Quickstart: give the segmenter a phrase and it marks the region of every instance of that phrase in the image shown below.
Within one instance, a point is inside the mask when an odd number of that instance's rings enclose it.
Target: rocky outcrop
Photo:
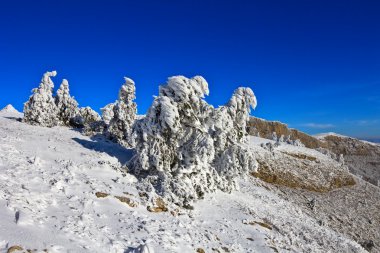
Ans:
[[[269,139],[273,139],[274,134],[279,137],[281,136],[288,137],[292,140],[298,140],[308,148],[317,149],[320,151],[332,152],[338,160],[340,155],[343,155],[344,160],[350,171],[352,173],[375,185],[379,186],[380,182],[380,146],[375,144],[349,137],[337,135],[332,133],[317,138],[304,133],[295,129],[288,128],[287,125],[277,121],[267,121],[259,118],[251,117],[247,126],[247,130],[250,135]]]
[[[288,147],[283,147],[286,145],[281,145],[269,150],[256,147],[252,147],[251,151],[254,153],[259,165],[256,172],[250,174],[268,183],[294,188],[302,189],[315,192],[328,192],[334,189],[355,185],[355,181],[353,176],[344,164],[337,161],[314,150],[302,148],[301,151],[296,147],[292,148]]]
[[[298,140],[302,142],[307,148],[311,148],[313,149],[321,147],[325,147],[325,144],[316,138],[295,129],[288,128],[286,124],[276,121],[266,121],[266,120],[254,117],[251,117],[247,126],[247,130],[250,135],[254,136],[258,136],[263,138],[272,139],[274,132],[279,137],[284,136],[285,138],[289,136],[292,141]]]
[[[342,154],[344,157],[345,163],[349,168],[352,173],[357,175],[361,177],[372,184],[379,186],[380,178],[380,146],[378,145],[366,142],[356,139],[348,137],[332,135],[327,135],[321,139],[330,151],[336,154]]]

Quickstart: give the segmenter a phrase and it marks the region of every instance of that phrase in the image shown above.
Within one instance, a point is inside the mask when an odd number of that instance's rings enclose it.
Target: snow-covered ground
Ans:
[[[48,128],[28,125],[17,120],[22,115],[11,108],[0,111],[0,252],[5,252],[14,245],[35,252],[143,252],[141,245],[147,245],[144,252],[228,252],[366,252],[360,245],[327,226],[323,226],[300,207],[273,191],[258,179],[251,177],[240,181],[240,190],[230,194],[221,192],[206,195],[204,199],[196,202],[193,210],[178,209],[170,204],[167,212],[149,212],[146,207],[150,205],[144,198],[144,194],[136,188],[137,179],[132,175],[127,173],[123,164],[131,158],[132,151],[103,139],[92,139],[75,130],[64,127]],[[293,152],[303,152],[317,156],[324,156],[318,152],[283,144],[278,148]],[[261,149],[260,144],[269,141],[254,137],[250,143],[257,149]]]

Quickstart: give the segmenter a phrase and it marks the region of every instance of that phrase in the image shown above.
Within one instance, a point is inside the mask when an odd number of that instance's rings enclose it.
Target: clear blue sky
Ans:
[[[250,86],[258,98],[259,105],[253,115],[272,120],[279,120],[309,133],[332,131],[359,137],[371,137],[380,136],[380,1],[321,0],[283,1],[205,1],[194,0],[190,1],[167,0],[157,1],[69,0],[53,1],[5,0],[0,2],[0,108],[11,102],[19,111],[30,94],[31,89],[38,85],[42,74],[48,70],[58,70],[58,76],[53,79],[57,88],[64,77],[69,80],[71,92],[82,106],[90,106],[97,110],[101,107],[115,100],[124,75],[136,80],[138,112],[144,114],[152,101],[152,96],[158,94],[158,85],[164,83],[169,76],[181,74],[186,76],[203,75],[209,83],[210,95],[206,100],[216,106],[224,104],[237,86]]]

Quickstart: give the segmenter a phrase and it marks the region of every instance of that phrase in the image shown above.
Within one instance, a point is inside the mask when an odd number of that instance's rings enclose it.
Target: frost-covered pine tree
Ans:
[[[208,94],[208,84],[202,77],[196,77],[189,79],[182,76],[170,77],[167,84],[160,87],[159,95],[154,100],[145,118],[137,121],[134,128],[134,134],[136,138],[136,154],[131,161],[131,166],[136,174],[148,175],[147,180],[154,185],[159,193],[171,201],[180,205],[189,205],[191,201],[200,197],[206,192],[216,188],[216,171],[209,165],[214,157],[213,140],[209,135],[205,124],[212,108],[203,100],[204,95]]]
[[[58,121],[58,109],[56,105],[52,94],[54,86],[54,82],[50,78],[56,76],[57,72],[53,71],[51,72],[47,72],[44,74],[39,86],[39,87],[32,90],[33,94],[31,95],[29,99],[24,105],[24,116],[23,121],[30,124],[43,126],[50,127],[56,126],[59,122]]]
[[[225,179],[221,183],[224,185],[220,187],[227,192],[238,188],[236,180],[240,175],[245,175],[256,170],[258,164],[247,146],[246,148],[247,136],[246,125],[249,119],[250,109],[256,107],[257,103],[256,97],[251,89],[242,87],[237,89],[236,89],[233,95],[227,105],[217,108],[215,111],[211,122],[213,131],[212,135],[214,140],[215,154],[215,158],[213,163],[219,174]]]
[[[114,140],[122,145],[127,147],[131,147],[132,143],[130,139],[132,125],[135,121],[137,109],[136,104],[133,100],[135,99],[135,84],[133,80],[129,78],[125,77],[125,82],[122,86],[119,91],[119,97],[117,101],[113,105],[109,105],[103,113],[106,117],[105,122],[108,117],[112,115],[110,111],[112,107],[113,116],[110,120],[108,126],[107,130],[107,134],[109,138]]]
[[[145,118],[138,120],[134,127],[134,135],[136,143],[136,154],[130,162],[130,168],[137,174],[144,177],[148,190],[152,190],[153,185],[160,195],[179,205],[185,206],[190,204],[194,199],[202,198],[205,193],[220,189],[226,191],[236,188],[235,178],[249,170],[255,171],[257,166],[247,149],[239,145],[243,142],[246,133],[245,128],[249,113],[249,108],[256,105],[256,99],[250,89],[244,88],[238,89],[227,105],[216,110],[204,100],[204,96],[209,94],[208,85],[203,77],[197,76],[190,79],[182,76],[170,77],[166,85],[160,86],[159,96],[155,98]]]
[[[73,118],[77,115],[79,111],[78,107],[78,103],[75,99],[75,98],[70,96],[69,89],[69,85],[67,80],[65,79],[64,78],[56,94],[55,101],[56,104],[58,109],[58,117],[60,121],[63,125],[70,125]]]

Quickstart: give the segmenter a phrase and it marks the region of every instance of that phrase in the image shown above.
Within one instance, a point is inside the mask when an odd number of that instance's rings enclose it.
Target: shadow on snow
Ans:
[[[102,152],[106,153],[111,156],[117,158],[120,163],[124,165],[126,163],[132,158],[133,154],[133,149],[128,149],[124,147],[105,138],[104,136],[100,135],[96,135],[91,137],[91,140],[82,139],[78,138],[71,138],[75,141],[80,144],[84,147],[88,149],[94,150],[98,152]]]

